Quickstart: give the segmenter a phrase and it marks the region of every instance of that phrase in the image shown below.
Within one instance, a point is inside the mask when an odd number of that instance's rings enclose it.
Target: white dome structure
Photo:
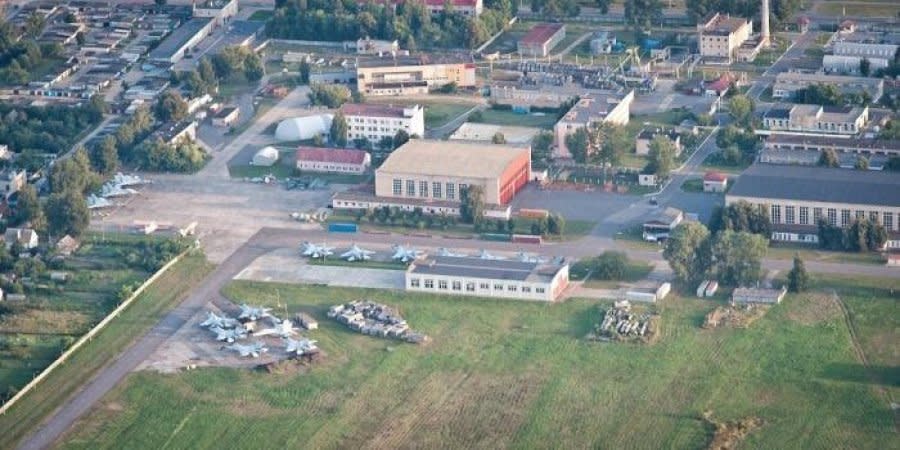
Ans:
[[[270,146],[260,149],[252,158],[251,164],[255,166],[262,166],[266,167],[274,165],[278,160],[280,156],[278,150],[273,147]]]
[[[330,129],[333,117],[332,113],[286,119],[279,123],[275,132],[276,139],[280,141],[294,141],[311,139],[320,134],[327,134]]]

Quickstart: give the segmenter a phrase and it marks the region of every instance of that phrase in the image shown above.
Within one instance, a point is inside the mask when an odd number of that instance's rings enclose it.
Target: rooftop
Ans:
[[[391,153],[378,170],[386,172],[407,173],[411,172],[428,175],[457,177],[462,176],[473,178],[492,178],[500,176],[512,162],[523,156],[530,157],[529,147],[483,143],[413,139]]]
[[[900,151],[900,140],[866,139],[854,139],[836,140],[832,137],[784,134],[772,133],[767,137],[765,142],[769,145],[780,144],[786,144],[812,146],[823,148],[831,147],[836,148],[879,150],[889,150]]]
[[[582,96],[576,104],[563,116],[562,121],[580,123],[586,123],[603,120],[623,99],[624,95],[612,92],[596,93]]]
[[[475,257],[458,257],[434,256],[413,264],[410,268],[410,272],[415,274],[451,276],[482,279],[539,282],[550,282],[563,265],[542,264],[531,262],[523,262],[516,260],[501,260],[483,259]]]
[[[776,77],[776,83],[795,83],[799,82],[808,83],[820,83],[849,84],[853,83],[864,85],[876,85],[883,84],[883,80],[876,78],[824,74],[820,73],[787,72],[781,72]]]
[[[472,56],[458,53],[443,53],[428,55],[424,54],[412,55],[401,55],[371,56],[358,58],[357,66],[361,68],[414,66],[418,66],[434,64],[474,64]]]
[[[410,117],[413,114],[407,114],[406,110],[421,109],[419,105],[409,107],[373,104],[348,104],[341,105],[340,112],[346,116],[362,116],[375,117],[398,118]]]
[[[733,33],[748,23],[747,19],[736,17],[716,13],[703,27],[703,34],[722,35],[727,35]]]
[[[306,161],[327,162],[349,164],[362,164],[365,160],[367,154],[364,150],[328,148],[308,147],[299,147],[296,152],[296,159]]]
[[[540,23],[531,28],[531,30],[520,39],[520,44],[541,45],[545,43],[558,32],[566,26],[561,23]]]
[[[740,175],[727,195],[735,197],[770,198],[774,199],[887,206],[900,207],[900,174],[895,172],[850,170],[834,168],[799,166],[783,166],[764,164],[755,164]]]
[[[174,30],[149,54],[149,59],[169,59],[187,43],[187,42],[211,22],[212,18],[192,18]]]

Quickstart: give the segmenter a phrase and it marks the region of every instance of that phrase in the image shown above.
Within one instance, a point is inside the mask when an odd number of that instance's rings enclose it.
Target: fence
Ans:
[[[133,294],[110,313],[102,320],[79,339],[68,349],[64,352],[51,364],[40,373],[30,382],[26,385],[8,401],[4,405],[0,406],[0,415],[2,415],[42,381],[49,376],[50,373],[67,360],[79,349],[88,342],[129,306],[144,292],[146,288],[154,282],[163,274],[176,263],[182,259],[190,250],[188,250],[176,256],[156,272],[135,290]]]

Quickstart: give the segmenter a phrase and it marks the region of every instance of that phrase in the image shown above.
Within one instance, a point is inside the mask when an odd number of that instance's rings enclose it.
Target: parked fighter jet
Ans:
[[[254,321],[261,319],[265,317],[272,317],[269,311],[271,311],[271,308],[257,307],[253,307],[243,303],[240,307],[241,308],[241,312],[237,319],[245,319],[249,320]]]
[[[497,256],[490,253],[486,250],[485,249],[481,249],[481,250],[478,257],[481,259],[488,260],[503,260],[507,257]]]
[[[150,183],[150,181],[142,179],[139,175],[129,175],[120,172],[116,173],[111,181],[116,185],[121,187],[125,187],[141,185]]]
[[[200,324],[201,327],[205,327],[210,328],[216,327],[224,329],[236,328],[239,324],[238,320],[232,318],[219,316],[213,312],[209,311],[208,316],[206,320]]]
[[[100,209],[114,206],[114,204],[108,200],[102,197],[90,194],[87,199],[88,209]]]
[[[226,347],[227,349],[235,351],[239,353],[243,357],[249,357],[258,358],[262,354],[268,352],[268,348],[264,346],[261,342],[256,342],[244,345],[240,344],[233,344]]]
[[[391,258],[405,263],[410,262],[420,257],[423,253],[420,251],[411,247],[407,247],[399,245],[395,245],[393,248],[395,252]]]
[[[136,190],[130,188],[126,188],[116,185],[113,183],[106,183],[101,187],[100,196],[104,198],[109,198],[125,196],[134,195],[138,193]]]
[[[520,262],[537,263],[539,264],[545,262],[545,259],[537,255],[530,255],[524,252],[520,252],[517,254],[517,258]]]
[[[324,245],[324,244],[320,246],[309,242],[303,242],[301,250],[301,255],[312,258],[323,258],[327,256],[331,256],[333,253],[333,247],[328,247]]]
[[[318,352],[318,347],[315,345],[317,341],[304,338],[297,340],[286,338],[284,339],[285,351],[290,354],[294,354],[300,356],[313,353]]]
[[[362,261],[369,260],[375,252],[364,249],[355,244],[353,244],[348,251],[341,254],[341,258],[351,262],[356,261]]]
[[[253,333],[254,338],[255,337],[270,335],[275,335],[284,338],[295,335],[297,333],[293,327],[292,321],[286,319],[277,324],[272,328],[257,331]]]
[[[214,326],[209,329],[216,334],[216,340],[231,343],[244,338],[248,335],[245,329],[241,327],[230,329],[225,329],[218,327]]]
[[[450,257],[463,257],[467,256],[467,255],[460,253],[454,252],[444,247],[440,247],[437,251],[437,255],[439,256]]]

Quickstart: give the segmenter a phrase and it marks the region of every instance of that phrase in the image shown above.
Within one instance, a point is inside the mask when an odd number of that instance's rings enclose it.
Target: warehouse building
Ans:
[[[394,137],[401,130],[405,131],[408,135],[421,137],[425,136],[424,113],[424,108],[418,105],[408,106],[409,107],[371,104],[343,104],[339,111],[344,115],[348,126],[348,139],[352,140],[359,139],[367,139],[374,144],[384,137]]]
[[[802,104],[789,104],[785,105],[778,105],[769,110],[764,117],[764,126],[770,131],[798,134],[829,135],[842,135],[847,136],[859,134],[869,121],[869,108],[852,106],[826,106]],[[760,134],[769,134],[764,132]]]
[[[872,102],[877,102],[883,95],[884,81],[876,78],[806,73],[792,72],[782,72],[777,75],[773,88],[772,97],[789,100],[793,98],[798,91],[803,90],[813,85],[835,86],[841,94],[848,95],[868,94]]]
[[[296,168],[302,172],[342,173],[347,174],[363,174],[371,164],[371,155],[363,150],[333,148],[299,147],[296,153]]]
[[[362,58],[358,61],[356,77],[358,91],[367,95],[377,96],[421,94],[428,93],[429,89],[438,88],[454,82],[460,88],[476,87],[475,64],[470,56],[458,57],[451,55],[435,58],[434,56],[418,55],[416,56],[397,56]]]
[[[594,93],[582,96],[572,107],[554,126],[554,131],[556,146],[556,157],[563,158],[571,158],[572,156],[566,145],[565,138],[580,128],[590,127],[598,123],[607,123],[623,126],[629,124],[631,104],[634,100],[634,91],[631,90],[624,94],[611,92],[601,93]]]
[[[559,23],[541,23],[536,25],[518,41],[518,51],[520,55],[528,57],[544,57],[561,41],[565,38],[565,24]]]
[[[148,57],[151,62],[174,64],[184,58],[186,52],[187,52],[210,34],[214,24],[213,20],[209,18],[192,18],[174,30],[154,49],[150,53]]]
[[[823,56],[823,69],[829,73],[840,73],[859,74],[861,60],[868,59],[870,66],[870,71],[874,73],[879,69],[887,68],[894,59],[900,47],[892,36],[875,33],[854,33],[844,34],[832,45],[833,53]]]
[[[238,0],[206,0],[198,2],[193,2],[193,17],[209,18],[218,26],[224,25],[229,19],[237,15],[238,11]]]
[[[817,224],[820,218],[835,226],[848,227],[858,218],[864,218],[882,223],[889,235],[888,247],[900,249],[900,175],[890,172],[846,170],[835,168],[800,166],[780,166],[765,164],[756,164],[743,172],[726,195],[726,204],[745,201],[769,210],[773,229],[772,240],[811,243],[818,243]]]
[[[752,23],[745,18],[733,17],[726,14],[715,13],[697,26],[699,37],[699,48],[701,57],[708,62],[731,63],[738,55],[738,51],[744,42],[749,40],[752,33]]]
[[[823,151],[832,150],[837,154],[841,167],[853,167],[858,157],[862,156],[868,160],[870,169],[877,169],[884,166],[891,157],[900,156],[900,140],[887,140],[871,138],[837,139],[825,136],[795,135],[772,133],[765,139],[763,148],[759,157],[760,162],[775,164],[817,165]]]
[[[449,257],[437,256],[415,261],[408,268],[405,277],[406,290],[410,291],[509,299],[552,302],[559,298],[568,286],[569,278],[569,267],[566,262],[554,263],[523,262],[515,260],[495,260],[472,257]]]
[[[470,186],[479,185],[484,191],[485,217],[509,219],[511,212],[509,204],[515,194],[525,186],[530,178],[530,147],[495,144],[426,140],[417,139],[408,142],[393,152],[375,172],[375,192],[341,192],[333,197],[332,204],[335,209],[366,209],[384,206],[394,206],[407,210],[421,208],[425,213],[459,215],[460,194]]]

